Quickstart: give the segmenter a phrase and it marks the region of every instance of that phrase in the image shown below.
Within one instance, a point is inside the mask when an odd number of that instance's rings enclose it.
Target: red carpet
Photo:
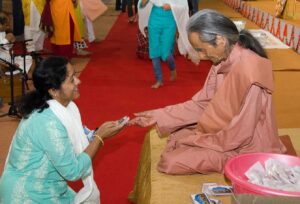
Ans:
[[[133,117],[132,113],[156,108],[185,101],[191,98],[201,87],[207,74],[210,64],[209,62],[203,62],[197,67],[179,55],[175,57],[178,75],[178,80],[172,83],[168,81],[169,77],[167,67],[163,63],[164,81],[164,86],[158,90],[154,90],[149,87],[154,83],[154,78],[151,61],[147,61],[138,59],[135,54],[137,25],[127,24],[127,15],[121,14],[109,34],[105,40],[91,47],[93,54],[90,62],[80,77],[82,83],[80,87],[81,96],[77,103],[80,109],[84,122],[88,127],[93,128],[108,120],[116,120],[126,115]],[[113,138],[105,141],[105,145],[98,153],[94,161],[94,165],[95,179],[101,192],[101,204],[121,204],[128,203],[127,198],[128,193],[132,190],[140,153],[142,143],[148,128],[128,127],[119,134]],[[74,188],[78,190],[78,183]]]

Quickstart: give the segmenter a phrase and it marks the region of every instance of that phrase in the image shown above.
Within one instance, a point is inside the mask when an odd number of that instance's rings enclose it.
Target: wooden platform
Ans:
[[[232,8],[231,8],[227,5],[221,0],[201,0],[199,4],[199,9],[211,9],[216,10],[222,13],[226,16],[230,18],[243,18],[243,17],[240,13],[236,12],[233,12]]]
[[[134,190],[129,196],[129,200],[135,203],[140,204],[191,204],[192,202],[190,196],[193,193],[197,193],[201,192],[202,184],[206,182],[216,182],[221,184],[228,185],[228,183],[222,174],[215,173],[207,175],[203,175],[199,174],[178,176],[164,174],[157,171],[156,168],[158,162],[160,158],[160,155],[165,146],[167,138],[159,138],[154,128],[146,135],[142,150]],[[226,196],[217,197],[224,203],[222,204],[230,203],[230,197]]]
[[[141,153],[134,189],[129,195],[129,200],[134,203],[141,204],[192,204],[191,194],[201,193],[203,183],[211,182],[226,185],[231,185],[230,181],[225,178],[223,174],[215,173],[204,175],[205,174],[182,175],[168,175],[157,171],[156,167],[166,143],[167,138],[160,138],[154,128],[146,135]],[[281,139],[289,150],[290,153],[295,154],[295,148],[298,155],[300,152],[300,142],[294,144],[293,139],[287,136],[281,137]],[[229,204],[234,198],[230,196],[211,196],[209,197],[221,200],[222,204]],[[289,131],[289,129],[282,129],[280,133],[284,134],[288,133],[294,135],[299,135],[300,129],[293,129]]]
[[[274,1],[262,0],[258,0],[260,1],[247,1],[246,3],[256,8],[260,9],[269,13],[274,16],[275,16],[275,8],[276,2]],[[283,19],[291,24],[295,25],[299,27],[300,27],[300,17],[298,20],[296,17],[294,18],[290,15],[286,14],[286,11],[284,15],[283,14]],[[285,10],[287,10],[289,6],[289,4],[287,4],[287,6]],[[292,8],[289,9],[292,10]],[[300,6],[300,3],[299,4]],[[299,11],[300,13],[300,10]]]

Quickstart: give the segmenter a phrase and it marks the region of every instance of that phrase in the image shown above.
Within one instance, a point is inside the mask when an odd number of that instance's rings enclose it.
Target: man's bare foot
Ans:
[[[175,81],[177,77],[177,74],[176,70],[172,70],[171,72],[170,70],[170,81]]]
[[[157,89],[163,85],[164,84],[160,81],[156,82],[153,86],[152,84],[151,88],[156,89]]]

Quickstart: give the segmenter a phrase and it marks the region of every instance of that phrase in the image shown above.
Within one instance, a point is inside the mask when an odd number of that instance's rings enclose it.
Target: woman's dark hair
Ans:
[[[52,99],[48,91],[51,89],[60,89],[62,83],[65,81],[67,73],[67,64],[70,62],[66,58],[55,56],[51,56],[41,61],[37,66],[33,72],[33,82],[35,90],[24,95],[21,100],[18,106],[19,111],[23,118],[28,118],[31,113],[36,110],[40,112],[49,107],[46,100]]]
[[[217,35],[225,37],[228,41],[228,47],[230,47],[238,42],[242,47],[249,49],[253,51],[262,57],[267,58],[267,55],[260,43],[247,31],[243,30],[239,32],[235,24],[228,18],[222,14],[216,11],[208,9],[203,9],[192,16],[189,20],[187,27],[187,32],[189,33],[193,32],[198,33],[201,41],[206,42],[216,47],[216,41]]]

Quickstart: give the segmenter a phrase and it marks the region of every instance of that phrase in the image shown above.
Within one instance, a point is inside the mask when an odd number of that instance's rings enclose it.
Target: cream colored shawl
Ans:
[[[50,108],[59,119],[65,127],[68,133],[68,135],[73,146],[75,153],[79,154],[83,152],[84,150],[89,144],[88,140],[84,133],[79,110],[74,102],[70,102],[67,107],[65,107],[55,100],[50,100],[46,102],[49,104]],[[80,191],[76,194],[74,202],[76,204],[83,203],[100,204],[100,194],[96,184],[93,178],[93,170],[90,175],[83,179],[82,179],[84,186]]]

